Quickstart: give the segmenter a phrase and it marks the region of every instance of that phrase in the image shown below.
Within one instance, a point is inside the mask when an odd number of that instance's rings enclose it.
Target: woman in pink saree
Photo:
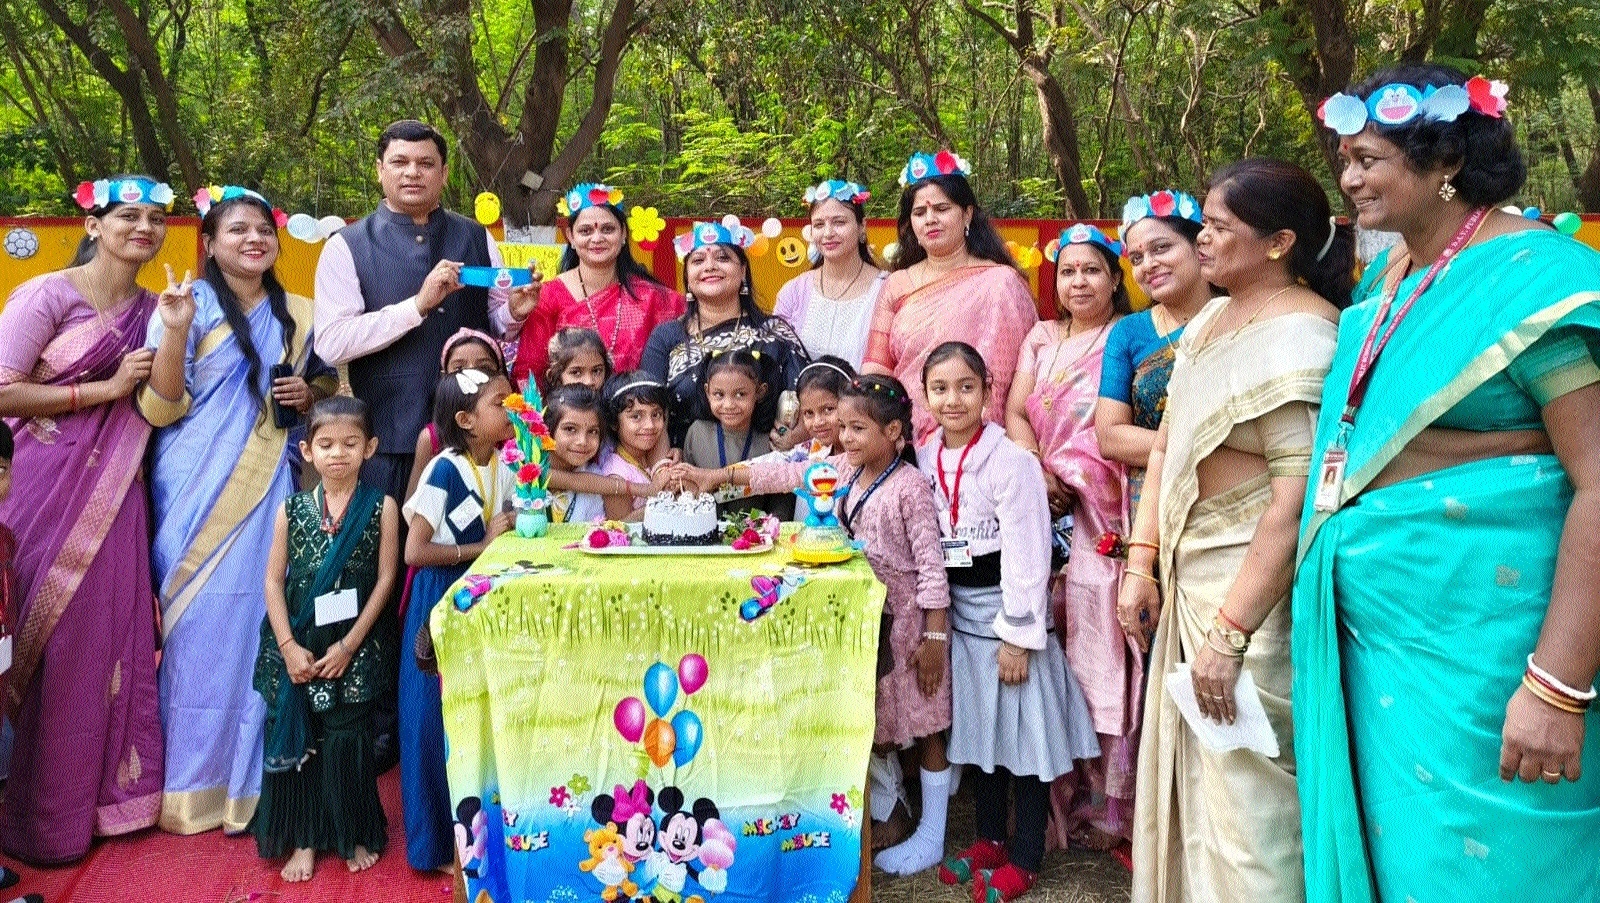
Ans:
[[[1035,298],[1001,238],[971,189],[966,162],[948,150],[935,154],[915,153],[902,172],[898,225],[899,251],[892,264],[893,271],[876,300],[862,372],[891,374],[909,388],[913,404],[913,428],[917,443],[924,442],[936,426],[922,392],[922,367],[930,351],[946,341],[963,341],[977,349],[993,377],[992,397],[984,418],[1004,423],[1006,399],[1022,341],[1038,320]]]
[[[1116,595],[1123,565],[1112,549],[1101,550],[1102,538],[1127,534],[1127,468],[1102,454],[1093,428],[1103,360],[1110,327],[1131,310],[1119,258],[1121,246],[1092,225],[1074,224],[1044,251],[1055,263],[1056,294],[1062,311],[1062,319],[1038,323],[1023,342],[1007,405],[1007,433],[1015,442],[1036,454],[1043,463],[1052,516],[1073,518],[1068,561],[1051,582],[1056,629],[1074,674],[1085,693],[1102,751],[1099,758],[1056,780],[1052,789],[1051,845],[1110,849],[1130,837],[1143,679],[1142,656],[1122,632],[1116,611]]]
[[[136,276],[162,247],[171,189],[146,177],[124,177],[81,186],[78,201],[87,208],[86,236],[72,267],[31,279],[13,292],[0,315],[0,412],[15,431],[15,488],[0,513],[17,538],[16,590],[21,603],[6,703],[17,734],[0,822],[0,847],[22,860],[43,864],[74,861],[87,853],[92,836],[121,834],[154,825],[161,810],[164,750],[158,711],[155,610],[151,585],[146,495],[139,475],[150,427],[136,412],[130,397],[160,354],[183,354],[184,330],[155,352],[142,347],[158,298],[137,285]],[[183,305],[189,293],[174,284],[158,304],[170,309]]]

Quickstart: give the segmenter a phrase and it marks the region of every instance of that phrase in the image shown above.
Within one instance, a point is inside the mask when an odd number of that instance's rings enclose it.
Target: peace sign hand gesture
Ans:
[[[166,330],[186,333],[192,322],[196,309],[193,293],[193,281],[190,271],[186,270],[181,284],[177,281],[172,267],[169,263],[166,267],[167,285],[160,295],[158,301],[158,310],[163,326]]]

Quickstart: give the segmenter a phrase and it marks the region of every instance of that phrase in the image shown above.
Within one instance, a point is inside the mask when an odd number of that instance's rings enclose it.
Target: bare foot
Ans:
[[[910,834],[913,826],[909,811],[903,801],[897,801],[888,819],[883,821],[874,821],[871,833],[873,851],[878,851],[900,843]]]
[[[1085,825],[1069,839],[1072,844],[1088,850],[1104,852],[1112,849],[1120,843],[1122,839],[1115,835],[1105,832],[1091,825]]]
[[[281,876],[285,881],[294,883],[307,881],[311,878],[314,870],[315,850],[311,848],[301,848],[295,850],[281,871]]]
[[[449,862],[440,865],[433,870],[447,876],[453,876],[456,872],[456,866],[454,862]]]
[[[347,867],[351,873],[367,870],[379,860],[379,854],[369,851],[363,846],[359,845],[355,847],[353,856],[347,860]]]

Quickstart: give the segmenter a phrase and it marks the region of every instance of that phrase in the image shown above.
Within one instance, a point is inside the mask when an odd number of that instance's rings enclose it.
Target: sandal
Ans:
[[[979,838],[975,843],[957,855],[945,858],[938,870],[938,879],[946,885],[956,885],[972,880],[975,870],[994,869],[1006,864],[1007,858],[1004,845],[998,842]]]

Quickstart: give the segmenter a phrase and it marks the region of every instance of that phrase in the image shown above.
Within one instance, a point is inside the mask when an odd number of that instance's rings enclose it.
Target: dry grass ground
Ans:
[[[1048,853],[1038,883],[1023,900],[1029,903],[1122,903],[1129,899],[1129,874],[1110,854],[1076,850],[1065,850]],[[963,903],[970,900],[969,888],[965,886],[950,887],[939,883],[935,868],[903,879],[874,869],[872,882],[874,903]],[[975,836],[973,806],[970,785],[965,785],[951,802],[946,840],[947,855],[957,852],[970,844]]]

